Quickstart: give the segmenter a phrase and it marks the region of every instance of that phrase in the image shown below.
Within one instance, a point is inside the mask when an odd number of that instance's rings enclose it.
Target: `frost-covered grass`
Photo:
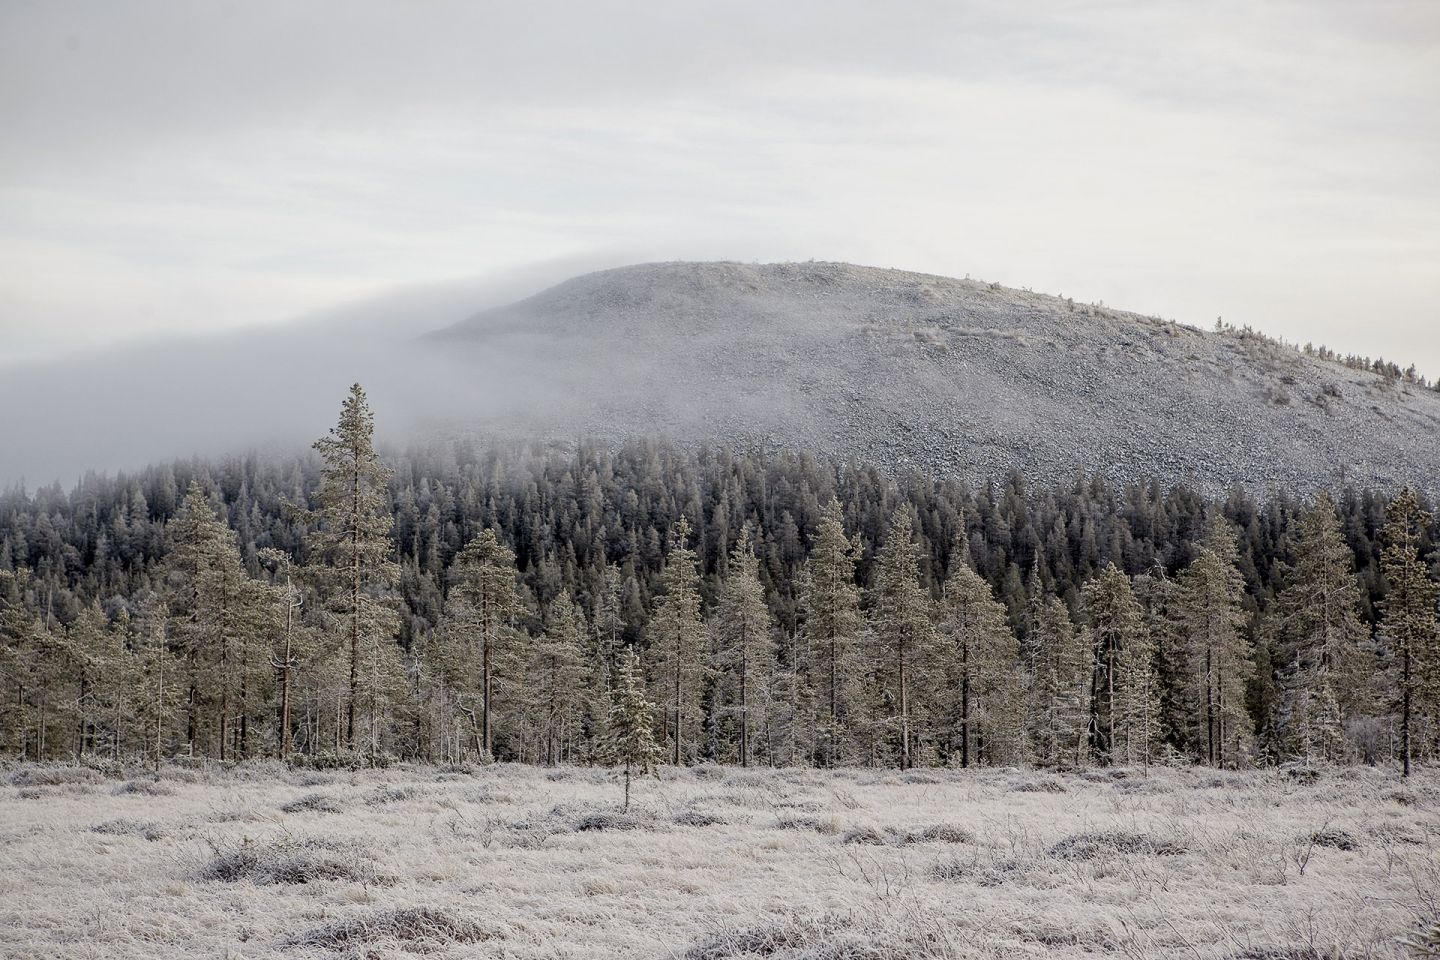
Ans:
[[[1402,782],[1392,773],[1367,768],[1325,772],[1312,784],[1275,772],[1101,771],[1075,777],[1018,771],[784,771],[696,768],[641,782],[631,811],[619,812],[620,788],[606,771],[502,766],[323,773],[259,764],[245,767],[114,772],[109,778],[65,768],[18,767],[0,772],[0,957],[572,957],[807,958],[1060,957],[1325,958],[1418,956],[1440,920],[1440,770]]]

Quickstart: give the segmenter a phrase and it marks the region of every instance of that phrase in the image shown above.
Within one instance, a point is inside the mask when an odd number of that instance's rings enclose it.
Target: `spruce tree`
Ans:
[[[1403,776],[1411,776],[1415,734],[1419,719],[1434,711],[1436,704],[1433,672],[1440,669],[1440,640],[1437,635],[1437,585],[1431,578],[1421,555],[1424,534],[1433,518],[1422,509],[1416,493],[1407,487],[1387,505],[1382,536],[1385,545],[1382,560],[1386,592],[1381,604],[1380,635],[1388,647],[1395,707],[1399,721],[1400,753]]]
[[[878,560],[871,617],[876,644],[875,667],[879,688],[877,692],[881,712],[896,729],[899,767],[903,770],[911,768],[914,733],[912,726],[917,710],[911,696],[926,686],[925,681],[936,665],[925,661],[935,646],[930,597],[920,582],[919,551],[913,539],[911,518],[907,507],[902,506],[893,514]]]
[[[664,705],[668,744],[672,764],[679,765],[691,757],[692,745],[698,740],[700,712],[699,701],[700,686],[703,675],[702,647],[704,632],[695,555],[689,545],[690,525],[683,515],[673,528],[661,576],[661,588],[647,631],[656,699]]]
[[[846,538],[840,502],[832,497],[817,527],[814,544],[808,558],[801,602],[803,621],[804,652],[801,663],[807,700],[813,704],[813,722],[819,726],[817,760],[826,766],[849,758],[857,715],[861,665],[858,654],[865,626],[860,607],[860,593],[856,581],[856,566],[860,542]]]
[[[1176,619],[1187,650],[1192,688],[1188,701],[1197,732],[1192,738],[1210,766],[1236,766],[1245,754],[1253,732],[1244,694],[1253,669],[1248,645],[1242,630],[1246,618],[1243,608],[1244,582],[1237,568],[1238,553],[1233,532],[1224,517],[1214,517],[1196,557],[1180,577]]]
[[[608,752],[610,763],[623,767],[624,799],[622,810],[629,811],[632,777],[658,772],[661,750],[654,737],[654,706],[646,699],[639,658],[631,647],[626,647],[619,656],[614,701],[610,717],[610,746]]]
[[[319,493],[321,528],[314,544],[327,566],[323,571],[346,678],[343,742],[345,749],[355,749],[357,711],[368,708],[371,721],[371,753],[377,751],[377,719],[399,679],[400,669],[395,637],[400,626],[388,592],[397,580],[398,569],[391,559],[392,502],[388,488],[390,473],[373,449],[373,417],[364,390],[356,382],[343,402],[339,419],[328,435],[313,444],[323,460]]]
[[[714,618],[714,633],[726,688],[738,721],[738,757],[741,767],[748,767],[751,756],[752,716],[765,702],[769,682],[774,673],[776,651],[772,620],[759,577],[759,565],[752,546],[750,528],[747,523],[730,555],[727,576],[722,586]]]

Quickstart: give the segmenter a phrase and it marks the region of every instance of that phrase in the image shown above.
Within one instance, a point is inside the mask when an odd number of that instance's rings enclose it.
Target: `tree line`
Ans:
[[[1048,767],[1193,762],[1229,768],[1261,764],[1425,761],[1440,751],[1440,621],[1437,617],[1436,520],[1417,492],[1347,491],[1301,500],[1280,490],[1260,503],[1240,489],[1216,503],[1183,486],[1114,488],[1096,477],[1032,491],[1018,474],[981,486],[782,452],[688,449],[652,442],[567,449],[454,441],[383,456],[374,448],[372,412],[358,384],[345,399],[338,423],[308,457],[182,463],[0,496],[0,749],[20,759],[282,758],[315,765],[492,759],[539,763],[700,763],[915,766],[1032,763]]]

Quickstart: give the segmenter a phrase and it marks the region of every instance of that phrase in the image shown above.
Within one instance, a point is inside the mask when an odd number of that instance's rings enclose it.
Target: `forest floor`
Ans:
[[[1370,768],[1324,771],[1311,783],[1275,771],[1119,770],[1064,776],[1017,770],[947,771],[671,769],[636,783],[631,813],[620,814],[621,788],[610,770],[498,766],[469,769],[401,766],[382,771],[310,772],[263,763],[104,778],[89,769],[21,765],[0,771],[0,878],[0,955],[7,958],[374,957],[648,957],[867,960],[943,957],[1210,957],[1272,959],[1426,956],[1413,939],[1440,919],[1440,771],[1426,770],[1405,783],[1393,772]]]

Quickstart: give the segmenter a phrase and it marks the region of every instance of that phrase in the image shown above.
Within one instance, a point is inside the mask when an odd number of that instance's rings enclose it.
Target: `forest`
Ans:
[[[377,452],[369,400],[357,384],[345,399],[338,422],[307,455],[182,462],[0,496],[0,751],[14,759],[104,762],[275,757],[315,767],[500,760],[530,763],[940,766],[1205,764],[1228,769],[1279,764],[1394,763],[1406,772],[1440,752],[1440,630],[1436,519],[1421,492],[1344,489],[1304,499],[1286,491],[1233,491],[1223,502],[1152,483],[1119,488],[1079,474],[1072,484],[1034,489],[1016,474],[979,486],[785,451],[684,448],[661,443],[531,445],[455,440]]]

